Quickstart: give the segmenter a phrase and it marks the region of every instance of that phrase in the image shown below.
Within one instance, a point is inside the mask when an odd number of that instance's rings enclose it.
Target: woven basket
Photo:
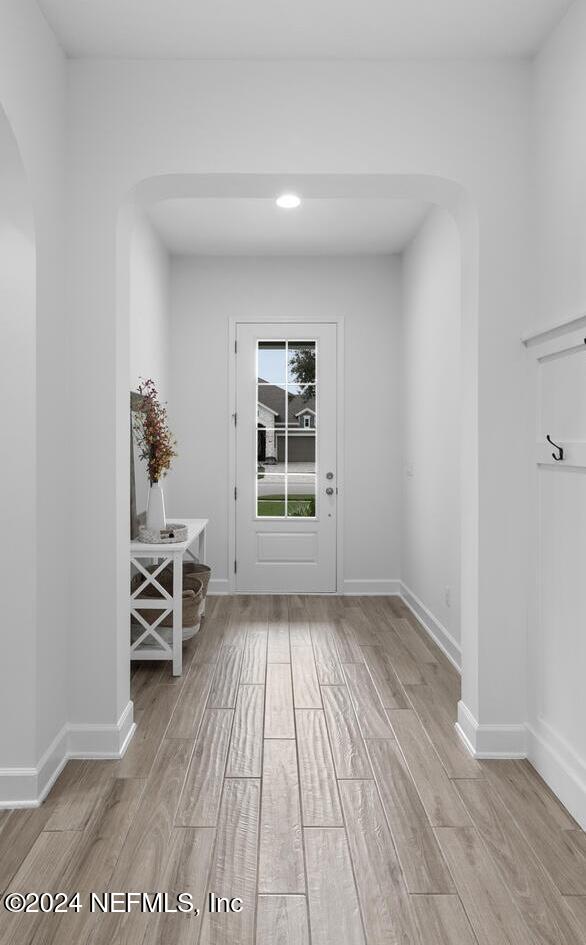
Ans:
[[[182,596],[182,616],[183,640],[190,639],[199,629],[201,621],[201,612],[203,605],[203,582],[190,575],[189,586],[186,586],[185,578]],[[164,589],[171,593],[173,588],[173,571],[168,567],[155,578]],[[138,599],[162,599],[161,595],[152,584],[148,584],[141,592]],[[136,609],[147,623],[154,623],[161,612],[153,609],[144,610]],[[131,589],[134,593],[144,581],[143,575],[135,574],[131,582]],[[171,612],[164,617],[158,626],[165,627],[173,627],[173,616]],[[152,574],[158,566],[151,566],[146,569]]]
[[[201,583],[202,587],[202,595],[199,607],[199,615],[202,619],[211,572],[211,568],[209,566],[195,562],[188,561],[183,563],[183,589],[192,589],[197,592]],[[160,575],[160,583],[170,592],[172,591],[173,573],[173,569],[172,565],[168,565]]]
[[[193,584],[199,581],[203,586],[203,600],[207,595],[209,582],[211,574],[211,568],[206,565],[189,561],[183,562],[183,587],[194,589]],[[173,573],[173,569],[172,565],[168,565],[161,574],[161,583],[167,589],[170,583],[172,588]]]

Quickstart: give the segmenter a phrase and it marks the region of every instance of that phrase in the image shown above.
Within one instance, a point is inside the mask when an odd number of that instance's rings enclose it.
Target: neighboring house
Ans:
[[[289,463],[311,463],[315,461],[316,409],[314,396],[310,397],[286,393],[282,387],[269,384],[261,378],[258,378],[258,462],[271,460],[281,463],[285,463],[285,451],[286,429],[289,436]]]

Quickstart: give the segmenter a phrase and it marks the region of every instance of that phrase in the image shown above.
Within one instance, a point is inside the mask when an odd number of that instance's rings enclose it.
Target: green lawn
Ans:
[[[291,516],[302,517],[313,517],[315,514],[315,496],[300,494],[301,495],[290,496],[288,500],[288,514]],[[258,502],[258,516],[284,516],[285,512],[285,498],[283,494],[277,494],[259,497]]]

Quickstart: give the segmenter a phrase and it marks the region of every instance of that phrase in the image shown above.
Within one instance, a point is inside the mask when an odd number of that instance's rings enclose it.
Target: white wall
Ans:
[[[586,520],[586,472],[584,468],[536,467],[532,462],[528,481],[532,500],[533,540],[528,594],[531,602],[528,636],[528,656],[531,684],[529,692],[529,757],[581,823],[586,828],[586,748],[585,725],[586,621],[584,524]],[[534,128],[535,308],[527,327],[539,328],[586,313],[586,129],[583,118],[586,108],[586,5],[575,2],[534,63]],[[586,387],[586,356],[576,354],[543,364],[531,390],[532,405],[531,435],[542,443],[547,432],[563,441],[585,441],[584,394]],[[542,350],[538,344],[527,353],[530,361]],[[541,416],[536,430],[533,417]]]
[[[214,588],[226,590],[229,575],[228,516],[231,483],[228,478],[228,438],[232,432],[230,420],[234,407],[228,401],[228,320],[233,316],[248,319],[299,315],[320,320],[342,315],[345,321],[344,572],[345,581],[365,580],[380,582],[371,586],[383,592],[399,577],[400,395],[400,265],[397,257],[293,258],[177,257],[172,262],[171,371],[169,407],[170,419],[179,442],[179,455],[167,483],[168,508],[182,514],[210,518],[209,556],[214,572]]]
[[[19,324],[19,343],[7,349],[10,318],[0,321],[1,347],[12,360],[9,373],[2,372],[2,381],[12,379],[4,403],[3,423],[9,428],[4,443],[14,440],[19,446],[2,457],[3,478],[11,470],[15,471],[1,497],[7,505],[0,513],[4,528],[17,514],[19,531],[13,530],[6,565],[0,572],[4,605],[2,617],[2,662],[0,692],[0,769],[0,802],[37,794],[37,764],[67,720],[67,636],[69,620],[68,574],[69,552],[71,445],[69,370],[71,355],[63,280],[66,67],[61,51],[33,0],[3,0],[0,6],[0,110],[5,113],[22,160],[34,226],[37,278],[28,287],[35,297],[35,308]]]
[[[170,263],[168,254],[161,240],[144,213],[137,209],[131,235],[128,282],[130,325],[129,345],[130,363],[130,390],[137,390],[140,380],[150,378],[155,382],[162,402],[168,399],[169,345],[169,319]],[[135,448],[136,507],[139,514],[147,509],[149,487],[146,463],[140,459]]]
[[[131,236],[129,285],[130,301],[130,388],[136,391],[140,378],[150,378],[154,380],[163,401],[168,397],[169,327],[169,256],[158,235],[144,215],[139,213]]]
[[[535,61],[533,76],[534,221],[537,256],[535,271],[535,311],[526,327],[543,325],[586,312],[586,219],[583,211],[586,203],[586,129],[583,118],[586,108],[586,59],[584,52],[586,33],[586,4],[574,3]]]
[[[460,486],[461,392],[460,329],[462,313],[461,286],[461,253],[458,233],[453,220],[442,209],[433,209],[403,256],[403,343],[402,372],[403,409],[402,504],[402,576],[407,598],[453,659],[460,662]],[[449,604],[445,599],[449,587]]]

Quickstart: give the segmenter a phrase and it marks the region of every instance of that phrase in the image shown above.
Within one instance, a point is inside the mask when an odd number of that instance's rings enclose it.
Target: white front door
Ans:
[[[324,593],[336,591],[336,522],[337,494],[336,325],[332,324],[241,324],[237,325],[236,386],[237,405],[236,446],[236,585],[238,592],[270,593]]]

